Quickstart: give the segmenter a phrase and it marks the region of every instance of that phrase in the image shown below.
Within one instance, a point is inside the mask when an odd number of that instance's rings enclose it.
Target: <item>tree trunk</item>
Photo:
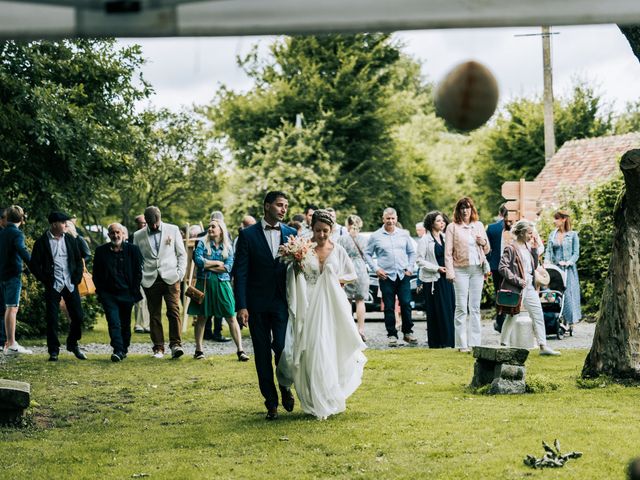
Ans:
[[[635,25],[631,26],[620,26],[619,24],[619,28],[627,39],[636,57],[640,60],[640,26]]]
[[[604,374],[615,378],[640,380],[640,149],[633,149],[623,155],[620,167],[624,176],[626,190],[617,205],[614,213],[615,229],[612,257],[600,307],[599,316],[591,349],[585,361],[582,373],[582,377],[592,377]]]

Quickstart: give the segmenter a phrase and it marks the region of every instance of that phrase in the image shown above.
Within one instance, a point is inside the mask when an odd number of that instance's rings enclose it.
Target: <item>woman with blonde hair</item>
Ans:
[[[196,316],[195,335],[196,350],[194,355],[194,359],[204,359],[203,341],[206,318],[210,316],[225,318],[229,326],[231,335],[236,345],[238,360],[244,362],[250,359],[243,350],[241,332],[235,314],[235,303],[232,289],[230,283],[231,279],[230,274],[233,264],[233,252],[226,226],[222,220],[216,219],[211,219],[206,236],[199,240],[194,251],[194,261],[198,268],[197,275],[196,288],[206,294],[202,303],[191,302],[188,309],[188,314]]]
[[[556,229],[552,231],[548,239],[545,254],[545,262],[559,266],[566,273],[566,286],[564,294],[563,321],[568,324],[570,333],[573,325],[581,320],[580,287],[577,269],[576,265],[580,254],[579,238],[577,232],[572,230],[569,211],[559,209],[554,215],[554,222]]]
[[[445,239],[445,267],[447,280],[454,283],[455,291],[455,313],[454,318],[455,340],[455,347],[461,352],[470,352],[470,347],[481,345],[481,327],[480,306],[485,273],[489,271],[486,255],[490,250],[489,242],[483,225],[478,219],[478,214],[472,200],[468,197],[463,197],[456,204],[453,216],[453,222],[447,225]]]
[[[505,248],[499,264],[499,271],[503,279],[500,286],[500,290],[508,290],[520,296],[520,303],[514,307],[498,307],[501,313],[507,314],[501,332],[501,345],[508,345],[514,324],[514,316],[520,312],[521,307],[525,308],[531,318],[533,331],[539,345],[541,355],[560,355],[560,353],[548,347],[546,343],[546,334],[543,311],[538,293],[534,287],[535,271],[538,265],[538,258],[537,251],[532,251],[529,245],[534,235],[533,223],[521,219],[511,230],[516,240]]]
[[[354,283],[345,284],[345,291],[349,299],[355,302],[358,331],[363,341],[366,341],[364,324],[366,311],[364,301],[369,294],[369,277],[363,253],[367,245],[367,241],[364,236],[360,233],[363,223],[360,217],[356,215],[351,215],[347,217],[346,224],[348,235],[343,235],[338,238],[337,243],[345,249],[354,266],[357,277]]]

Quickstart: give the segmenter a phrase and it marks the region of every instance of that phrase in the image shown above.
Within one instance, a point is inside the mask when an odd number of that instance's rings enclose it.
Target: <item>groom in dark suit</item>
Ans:
[[[267,420],[277,420],[278,395],[274,380],[274,374],[271,350],[273,350],[276,366],[284,347],[288,315],[286,292],[286,266],[276,258],[279,246],[287,242],[288,238],[296,235],[296,231],[282,223],[288,209],[288,200],[285,194],[279,191],[270,191],[263,201],[264,217],[260,222],[240,231],[237,243],[233,270],[236,307],[238,320],[249,327],[254,349],[254,355],[261,393],[265,399],[265,405],[267,409]],[[290,389],[280,386],[283,407],[288,411],[293,411],[294,399]]]

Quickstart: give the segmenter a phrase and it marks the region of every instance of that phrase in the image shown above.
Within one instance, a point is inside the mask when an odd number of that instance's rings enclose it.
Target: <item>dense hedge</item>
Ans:
[[[572,199],[568,191],[563,206],[572,212],[572,228],[578,232],[580,243],[580,257],[577,264],[580,281],[583,310],[583,314],[590,315],[597,313],[609,267],[615,225],[613,214],[616,203],[624,189],[624,182],[621,175],[592,188],[587,196],[579,199]],[[555,210],[544,211],[537,226],[546,243],[548,235],[553,228],[553,214]]]

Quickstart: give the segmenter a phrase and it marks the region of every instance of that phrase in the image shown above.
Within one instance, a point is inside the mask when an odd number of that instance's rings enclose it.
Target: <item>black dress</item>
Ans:
[[[425,309],[427,325],[428,343],[430,348],[454,348],[454,323],[455,301],[454,289],[453,284],[447,281],[445,274],[441,273],[438,282],[423,283],[423,291],[425,298]],[[444,267],[444,257],[445,253],[444,240],[444,236],[440,235],[441,243],[435,242],[434,253],[439,266]],[[433,235],[430,231],[427,235]]]

